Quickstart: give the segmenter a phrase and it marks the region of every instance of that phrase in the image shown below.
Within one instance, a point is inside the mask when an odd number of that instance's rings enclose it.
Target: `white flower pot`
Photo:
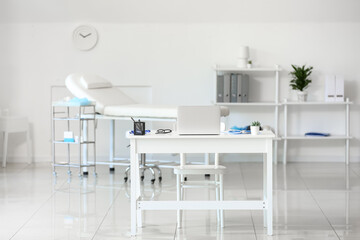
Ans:
[[[259,126],[250,126],[251,134],[254,135],[258,135],[259,134],[260,128]]]
[[[252,64],[247,64],[247,68],[252,68]]]
[[[300,102],[306,102],[307,100],[307,92],[302,91],[298,91],[297,94],[299,103]]]

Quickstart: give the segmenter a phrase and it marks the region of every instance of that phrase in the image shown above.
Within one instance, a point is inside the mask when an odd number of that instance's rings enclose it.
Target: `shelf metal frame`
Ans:
[[[88,167],[94,167],[94,174],[96,177],[96,117],[95,104],[85,105],[80,105],[76,106],[67,104],[66,103],[62,104],[58,102],[53,102],[52,107],[52,117],[51,115],[52,123],[52,160],[53,174],[56,175],[56,167],[68,167],[68,174],[71,175],[71,167],[79,168],[79,176],[82,176],[86,172]],[[55,138],[55,133],[56,121],[66,121],[67,131],[71,131],[70,124],[71,121],[78,121],[79,133],[79,142],[64,142],[64,140],[59,140]],[[67,144],[67,162],[56,162],[56,144]],[[72,163],[71,158],[70,149],[71,145],[78,145],[78,149],[79,153],[78,160],[79,163]],[[94,140],[89,142],[88,137],[88,121],[93,121],[93,130]],[[88,151],[87,144],[93,144],[93,152],[94,160],[92,163],[88,163]],[[70,108],[77,108],[77,113],[75,117],[70,116]],[[65,111],[57,111],[57,107],[65,108]],[[57,114],[65,114],[65,117],[58,117]],[[86,112],[87,108],[91,108],[91,112]]]

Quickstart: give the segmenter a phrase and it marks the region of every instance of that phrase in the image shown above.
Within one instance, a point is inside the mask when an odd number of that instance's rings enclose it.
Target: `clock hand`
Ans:
[[[78,34],[84,38],[87,37],[81,33]]]
[[[90,33],[86,35],[83,37],[85,38],[91,35],[91,33]]]

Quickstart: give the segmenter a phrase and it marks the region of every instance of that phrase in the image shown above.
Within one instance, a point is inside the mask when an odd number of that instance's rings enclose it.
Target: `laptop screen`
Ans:
[[[178,133],[182,135],[187,134],[220,134],[220,118],[221,114],[219,106],[179,106],[178,108],[177,129]]]

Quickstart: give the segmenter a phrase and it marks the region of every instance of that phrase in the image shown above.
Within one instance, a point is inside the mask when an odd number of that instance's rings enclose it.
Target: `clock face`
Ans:
[[[73,33],[73,41],[75,46],[80,50],[86,51],[91,49],[94,48],[97,43],[98,39],[98,35],[96,30],[94,27],[90,26],[83,25],[76,28]]]

